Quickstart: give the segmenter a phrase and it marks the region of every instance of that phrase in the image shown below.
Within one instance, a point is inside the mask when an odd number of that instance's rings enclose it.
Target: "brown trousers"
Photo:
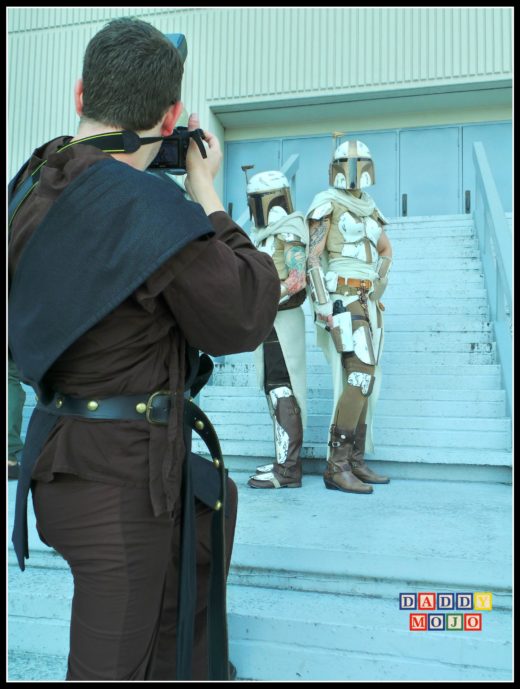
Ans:
[[[147,488],[124,487],[82,480],[72,475],[58,474],[52,483],[34,482],[33,487],[33,502],[39,531],[42,539],[64,557],[70,566],[74,581],[67,680],[175,680],[175,666],[179,531],[180,519],[178,515],[153,517]],[[205,680],[208,673],[206,619],[210,564],[210,529],[213,510],[196,500],[197,548],[197,596],[193,656],[193,680]],[[229,514],[226,520],[227,565],[229,569],[236,519],[237,493],[235,484],[228,478],[227,485]]]

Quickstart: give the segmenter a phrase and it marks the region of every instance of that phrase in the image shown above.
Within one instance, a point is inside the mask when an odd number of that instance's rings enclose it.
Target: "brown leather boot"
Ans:
[[[330,438],[329,445],[331,449],[330,456],[327,462],[327,468],[323,476],[323,478],[326,488],[339,490],[344,492],[365,494],[369,494],[373,492],[373,488],[359,480],[351,471],[350,460],[353,450],[355,436],[354,432],[349,432],[341,429],[333,424],[330,429]]]
[[[369,468],[364,459],[367,424],[361,424],[356,428],[354,446],[350,463],[352,473],[362,481],[366,483],[381,484],[386,484],[390,482],[390,478],[385,476],[379,475],[374,472]]]
[[[275,435],[276,461],[272,466],[260,467],[268,470],[250,477],[248,485],[253,488],[282,488],[287,487],[291,488],[302,487],[302,470],[300,452],[303,442],[303,429],[300,410],[295,397],[291,395],[286,397],[280,397],[277,402],[273,420]]]

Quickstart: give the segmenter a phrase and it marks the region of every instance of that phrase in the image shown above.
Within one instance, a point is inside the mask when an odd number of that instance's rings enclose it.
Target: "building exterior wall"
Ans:
[[[73,106],[73,86],[81,71],[82,56],[88,41],[111,17],[139,16],[166,33],[185,33],[188,47],[182,98],[188,110],[199,112],[203,124],[224,140],[288,134],[311,134],[343,127],[359,130],[361,122],[373,129],[427,124],[511,119],[512,8],[206,8],[9,8],[8,13],[8,99],[9,175],[13,174],[34,148],[46,139],[76,130],[77,118]]]

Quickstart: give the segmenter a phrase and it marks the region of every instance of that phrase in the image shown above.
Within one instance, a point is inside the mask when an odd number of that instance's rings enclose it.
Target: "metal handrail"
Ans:
[[[476,141],[473,146],[473,155],[476,178],[476,196],[473,217],[481,254],[485,280],[489,301],[491,319],[493,323],[498,357],[501,367],[502,381],[506,394],[507,413],[511,416],[512,410],[512,236],[488,161],[483,144]]]

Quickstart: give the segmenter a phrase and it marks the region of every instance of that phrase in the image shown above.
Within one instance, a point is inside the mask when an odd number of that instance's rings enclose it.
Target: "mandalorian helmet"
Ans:
[[[368,147],[362,142],[358,140],[353,140],[342,143],[336,150],[329,168],[329,184],[336,188],[345,190],[356,189],[361,189],[375,184],[375,175],[374,164]]]
[[[283,216],[293,213],[293,207],[288,179],[279,171],[267,171],[254,175],[247,184],[247,195],[251,218],[257,228],[264,227],[280,220]]]

